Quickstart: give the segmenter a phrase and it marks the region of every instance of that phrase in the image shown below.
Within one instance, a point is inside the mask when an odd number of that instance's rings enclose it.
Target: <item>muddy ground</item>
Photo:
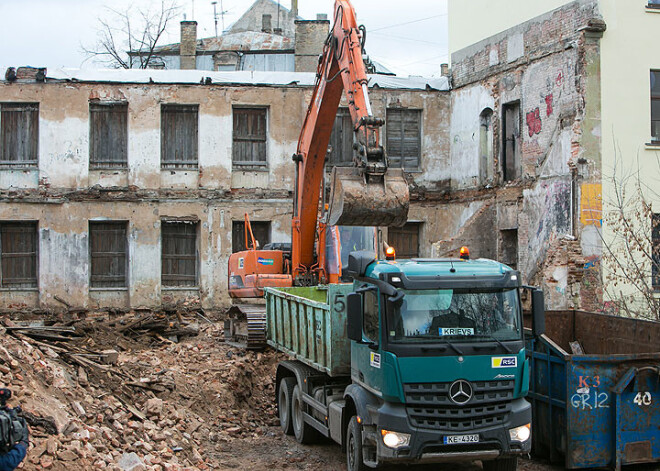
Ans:
[[[15,396],[10,405],[20,404],[31,418],[32,444],[23,470],[75,470],[95,469],[124,470],[247,470],[262,471],[285,470],[345,470],[345,458],[338,445],[328,442],[305,447],[280,431],[274,401],[274,375],[276,363],[285,357],[275,351],[247,352],[224,343],[221,319],[204,319],[193,310],[182,313],[101,313],[78,316],[61,315],[47,320],[44,326],[56,329],[31,331],[26,327],[30,316],[5,316],[0,319],[5,326],[0,337],[0,386],[12,388]],[[465,471],[482,469],[478,463],[409,468]],[[533,471],[562,469],[523,459],[518,469]],[[114,359],[110,348],[119,353]]]

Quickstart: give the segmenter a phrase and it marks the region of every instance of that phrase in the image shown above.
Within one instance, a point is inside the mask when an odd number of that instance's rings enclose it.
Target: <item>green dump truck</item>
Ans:
[[[312,443],[323,435],[339,443],[346,452],[348,471],[356,471],[388,464],[407,464],[483,460],[485,470],[516,470],[518,455],[530,452],[531,408],[526,399],[529,377],[523,338],[520,274],[496,261],[455,259],[390,261],[376,260],[371,252],[352,252],[347,267],[354,280],[353,284],[266,289],[268,343],[291,357],[277,366],[276,397],[282,429],[302,443]],[[542,329],[543,293],[533,290],[533,316],[538,334]]]

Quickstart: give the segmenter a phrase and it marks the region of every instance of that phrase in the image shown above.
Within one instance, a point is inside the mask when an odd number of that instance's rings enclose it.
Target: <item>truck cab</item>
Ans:
[[[323,287],[281,289],[267,288],[268,343],[291,357],[278,365],[276,395],[282,428],[302,443],[311,443],[319,433],[341,444],[346,453],[348,471],[356,471],[390,465],[482,460],[487,471],[516,470],[518,456],[531,450],[531,407],[525,398],[528,392],[529,370],[524,351],[520,273],[493,260],[446,259],[376,260],[373,251],[350,252],[347,270],[354,282]],[[543,292],[532,291],[534,324],[542,331]]]
[[[472,459],[487,460],[486,468],[515,469],[516,455],[530,451],[531,406],[525,399],[528,391],[528,369],[524,348],[519,273],[493,260],[446,259],[434,260],[376,261],[368,252],[352,253],[349,268],[355,278],[354,292],[348,295],[348,335],[351,340],[351,379],[355,390],[359,390],[364,403],[359,406],[363,461],[373,466],[389,462],[433,462]]]

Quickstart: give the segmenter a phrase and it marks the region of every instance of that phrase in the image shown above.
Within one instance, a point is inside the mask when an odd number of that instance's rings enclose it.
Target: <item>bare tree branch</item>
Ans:
[[[115,68],[146,68],[150,66],[164,34],[169,27],[179,14],[180,8],[176,0],[161,0],[158,11],[137,9],[137,11],[131,8],[125,11],[119,11],[106,7],[107,13],[106,18],[98,18],[98,39],[95,45],[89,46],[81,46],[82,50],[87,56],[86,60],[93,59]]]
[[[600,233],[603,248],[603,260],[609,268],[605,282],[605,289],[611,301],[621,313],[630,316],[660,320],[660,302],[657,275],[660,270],[660,243],[658,236],[660,217],[654,213],[651,201],[657,201],[657,190],[643,182],[639,157],[633,166],[626,166],[620,150],[615,143],[614,164],[611,176],[605,179],[611,186],[611,192],[603,193],[612,195],[611,199],[604,201],[603,209],[608,211],[602,216],[611,235],[607,238]],[[658,171],[660,171],[660,159],[656,159]]]

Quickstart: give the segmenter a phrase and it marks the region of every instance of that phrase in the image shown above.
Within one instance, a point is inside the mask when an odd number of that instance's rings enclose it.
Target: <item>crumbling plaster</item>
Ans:
[[[246,212],[253,221],[270,221],[272,241],[288,241],[290,237],[294,167],[291,160],[311,93],[309,86],[255,86],[53,82],[43,83],[0,85],[0,101],[39,102],[39,167],[27,170],[0,170],[0,221],[38,220],[38,290],[4,291],[2,307],[18,306],[48,309],[62,307],[55,295],[75,307],[155,307],[191,296],[199,297],[205,309],[227,306],[227,260],[232,251],[232,221],[242,221]],[[447,92],[373,89],[374,115],[385,117],[387,106],[400,106],[423,110],[422,171],[411,176],[418,188],[434,188],[441,173],[434,159],[448,155],[448,118],[449,101]],[[128,164],[126,169],[89,170],[89,100],[128,101]],[[90,220],[128,221],[128,280],[126,289],[90,289],[89,245],[88,230]],[[180,218],[198,221],[199,288],[170,290],[161,285],[161,261],[160,228],[162,219]],[[199,136],[198,169],[160,169],[160,106],[166,103],[199,104]],[[249,171],[232,169],[232,105],[268,107],[267,168]],[[419,202],[413,201],[411,215],[422,221],[437,221],[433,210],[420,209]],[[432,238],[435,229],[426,232]]]
[[[580,289],[581,277],[566,274],[599,269],[600,249],[597,226],[592,222],[584,223],[580,216],[584,211],[599,212],[600,202],[589,202],[586,208],[581,191],[597,192],[600,184],[600,90],[599,33],[579,29],[598,16],[596,1],[574,3],[514,27],[455,53],[452,57],[453,77],[451,135],[452,189],[463,191],[478,188],[485,183],[479,181],[479,113],[488,106],[493,109],[493,127],[495,137],[492,168],[498,184],[492,197],[500,216],[502,204],[518,208],[516,227],[518,231],[518,266],[526,282],[541,284],[546,291],[548,306],[555,309],[572,308],[581,306]],[[516,101],[520,106],[520,134],[517,139],[521,152],[521,179],[504,183],[500,163],[503,151],[502,128],[502,105]],[[577,239],[578,243],[565,250],[566,243]],[[566,265],[562,276],[557,264]],[[473,223],[484,224],[483,220],[476,219]]]

